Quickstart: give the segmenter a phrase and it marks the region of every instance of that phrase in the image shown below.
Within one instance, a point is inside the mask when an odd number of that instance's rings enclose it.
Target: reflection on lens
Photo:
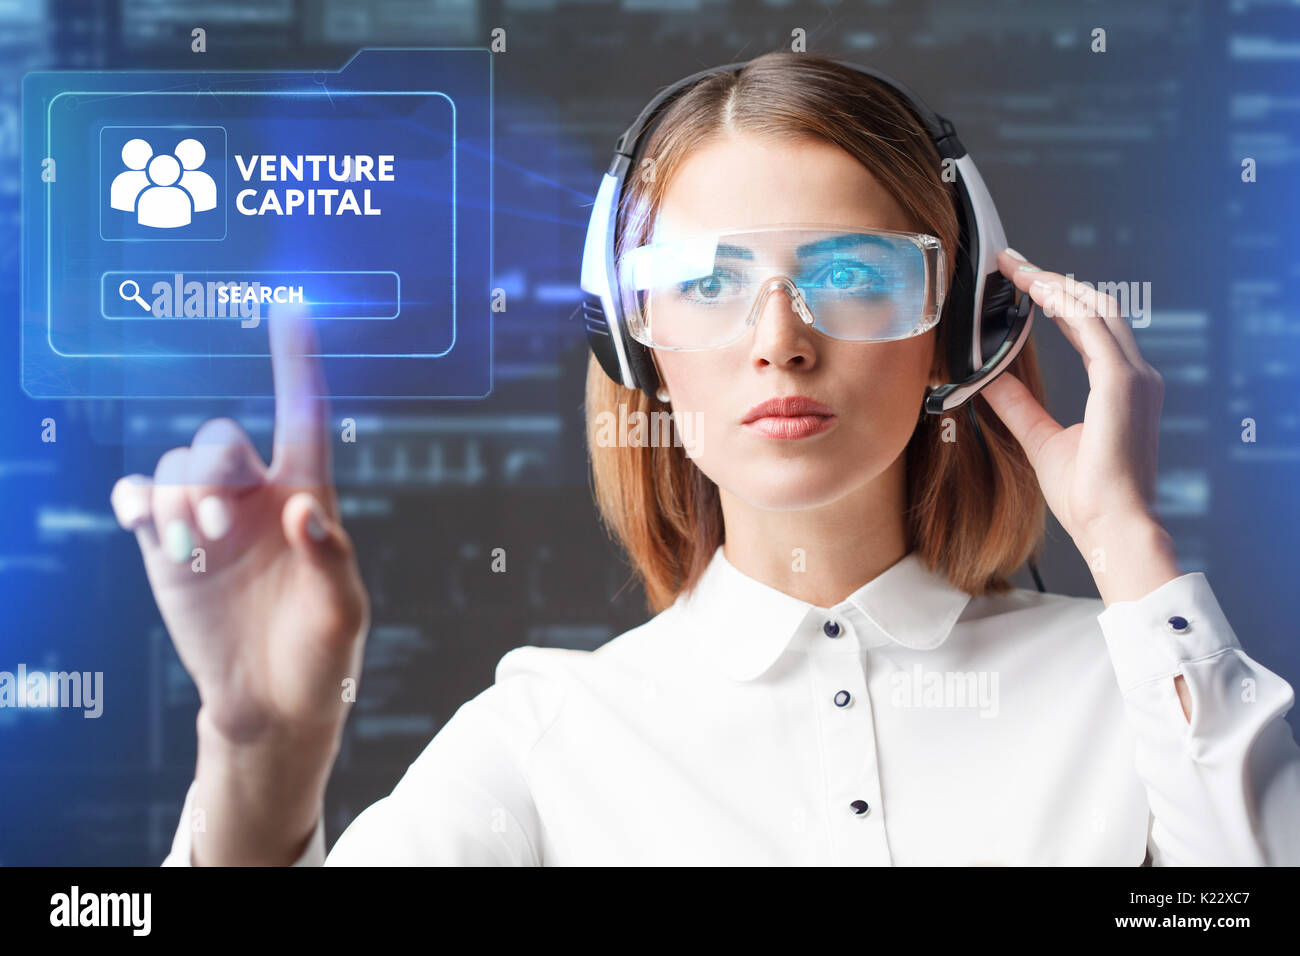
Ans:
[[[821,332],[835,338],[857,341],[883,341],[906,337],[931,326],[937,319],[935,307],[939,240],[919,234],[799,227],[773,227],[700,236],[644,246],[627,252],[618,262],[619,291],[633,336],[645,344],[663,348],[694,349],[717,347],[736,339],[772,292],[792,284],[804,300]]]

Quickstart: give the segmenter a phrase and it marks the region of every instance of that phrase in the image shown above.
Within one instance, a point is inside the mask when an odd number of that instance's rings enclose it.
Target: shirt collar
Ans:
[[[742,681],[755,679],[775,663],[801,632],[821,634],[827,621],[850,625],[860,647],[894,645],[925,650],[936,648],[946,640],[972,595],[954,587],[943,573],[927,568],[918,551],[908,554],[832,608],[821,608],[800,600],[748,576],[729,563],[719,545],[695,589],[675,602],[689,617],[707,657],[727,676]]]

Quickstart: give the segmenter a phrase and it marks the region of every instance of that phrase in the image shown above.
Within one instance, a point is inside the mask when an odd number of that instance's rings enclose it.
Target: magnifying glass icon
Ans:
[[[125,301],[135,301],[146,311],[151,311],[151,307],[140,295],[140,288],[138,283],[134,280],[126,280],[119,285],[119,294]]]

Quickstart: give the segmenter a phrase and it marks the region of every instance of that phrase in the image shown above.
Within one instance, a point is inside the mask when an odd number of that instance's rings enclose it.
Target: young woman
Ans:
[[[1300,752],[1283,717],[1294,699],[1289,684],[1245,655],[1202,573],[1184,574],[1153,507],[1161,384],[1112,301],[1004,250],[998,268],[1046,312],[1082,357],[1091,387],[1083,422],[1064,429],[1047,413],[1032,345],[974,402],[988,454],[965,416],[921,414],[926,389],[947,381],[947,327],[937,320],[958,248],[958,217],[938,153],[915,117],[890,88],[821,57],[774,54],[696,84],[667,110],[645,147],[653,174],[634,177],[619,212],[619,269],[643,295],[638,336],[650,346],[661,386],[655,397],[612,382],[592,359],[588,375],[589,442],[598,507],[646,585],[654,618],[592,652],[520,647],[501,659],[493,685],[460,707],[387,797],[360,814],[336,843],[327,862],[415,864],[1271,864],[1300,862]],[[137,532],[161,614],[200,692],[197,768],[168,864],[325,862],[321,806],[368,627],[368,603],[331,486],[329,440],[308,324],[283,317],[271,323],[277,399],[275,454],[268,470],[233,422],[208,422],[189,447],[164,454],[153,479],[123,478],[112,495],[121,523]],[[1046,502],[1094,571],[1100,601],[1011,588],[1008,577],[1040,544]],[[670,412],[692,444],[595,439],[596,423],[619,411]],[[190,545],[207,548],[207,573],[189,572]]]

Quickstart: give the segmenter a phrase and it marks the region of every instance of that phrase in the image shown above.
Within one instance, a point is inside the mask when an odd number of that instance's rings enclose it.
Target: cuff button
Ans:
[[[1180,633],[1188,629],[1189,623],[1187,619],[1181,616],[1176,615],[1171,617],[1167,620],[1167,625],[1170,631],[1176,633]]]

